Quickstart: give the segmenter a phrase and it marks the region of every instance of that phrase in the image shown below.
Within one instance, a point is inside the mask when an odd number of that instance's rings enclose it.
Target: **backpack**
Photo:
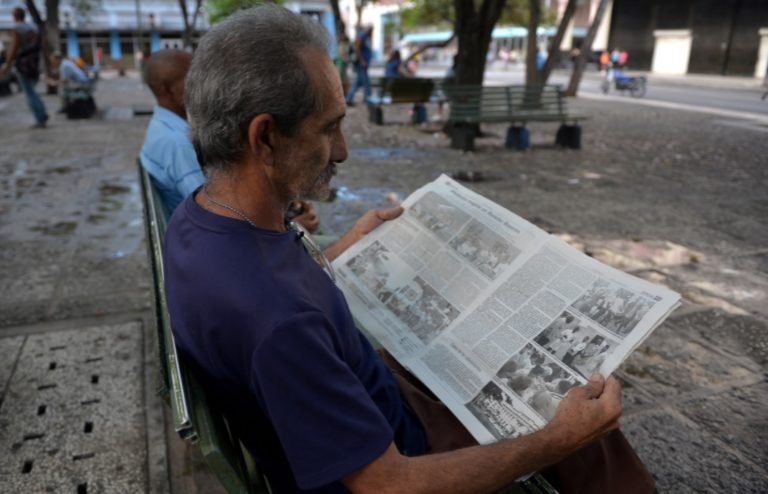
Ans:
[[[24,33],[19,33],[20,36],[26,36],[27,45],[28,47],[20,52],[15,62],[15,67],[18,73],[24,77],[30,79],[35,79],[39,78],[40,40],[39,34],[35,30],[31,29]]]

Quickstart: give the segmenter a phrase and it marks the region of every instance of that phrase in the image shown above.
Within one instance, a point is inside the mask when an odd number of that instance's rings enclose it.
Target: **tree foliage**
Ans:
[[[102,11],[102,0],[69,0],[69,4],[73,9],[79,18],[89,20],[93,14]]]
[[[447,29],[453,26],[455,19],[455,5],[453,0],[415,0],[410,8],[403,11],[401,15],[401,24],[405,30],[411,30],[419,27],[434,26]],[[527,25],[530,13],[529,0],[505,0],[498,23],[506,25]],[[550,25],[555,23],[557,14],[555,10],[548,8],[541,8],[541,23]],[[479,9],[483,3],[479,0],[474,0],[475,9]]]
[[[273,1],[267,0],[206,0],[206,10],[209,16],[209,19],[212,25],[239,10],[245,9],[261,5],[265,3],[276,3],[281,4],[283,0],[277,0]]]

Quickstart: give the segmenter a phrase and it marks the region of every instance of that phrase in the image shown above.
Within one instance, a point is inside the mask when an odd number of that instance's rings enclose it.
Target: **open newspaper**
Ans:
[[[356,319],[376,340],[438,396],[481,443],[524,435],[543,427],[553,416],[560,401],[570,388],[585,383],[594,370],[608,376],[679,303],[679,294],[611,268],[587,256],[507,210],[444,176],[414,192],[404,203],[404,215],[375,230],[333,262],[338,282]]]

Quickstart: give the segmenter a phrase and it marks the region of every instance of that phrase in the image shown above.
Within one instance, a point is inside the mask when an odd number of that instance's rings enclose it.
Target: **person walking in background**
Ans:
[[[626,66],[628,59],[628,53],[626,50],[622,49],[619,52],[619,57],[618,64],[620,68],[624,68]]]
[[[339,73],[340,78],[342,82],[342,87],[345,95],[350,87],[347,71],[349,60],[350,45],[349,40],[346,34],[342,32],[339,36],[338,41],[338,48],[336,58],[334,59],[334,63]]]
[[[370,40],[373,28],[369,26],[360,30],[356,38],[354,49],[355,56],[354,65],[356,76],[354,84],[351,88],[346,97],[346,104],[349,106],[354,106],[354,97],[358,89],[362,87],[364,92],[364,101],[368,100],[372,93],[370,81],[368,73],[369,65],[372,58],[372,51],[370,45]]]
[[[24,22],[25,14],[24,9],[16,7],[12,13],[15,24],[12,31],[12,43],[7,60],[0,70],[0,75],[7,74],[12,66],[15,67],[16,77],[26,96],[28,105],[34,116],[36,121],[32,128],[44,128],[49,118],[46,108],[42,100],[34,89],[40,76],[39,65],[41,42],[40,34],[36,26]]]
[[[599,57],[599,67],[601,72],[606,71],[607,71],[609,66],[610,60],[610,56],[608,51],[606,50],[601,53]]]

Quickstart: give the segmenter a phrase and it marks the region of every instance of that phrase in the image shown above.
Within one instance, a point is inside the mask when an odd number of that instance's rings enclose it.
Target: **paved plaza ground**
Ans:
[[[524,153],[503,149],[504,125],[488,125],[473,154],[451,150],[438,125],[408,126],[408,107],[387,107],[384,127],[370,125],[364,107],[351,108],[345,127],[351,154],[333,183],[338,189],[336,201],[318,205],[326,232],[341,233],[366,209],[385,205],[392,193],[402,197],[443,173],[480,172],[486,180],[466,185],[606,263],[681,292],[684,304],[620,368],[626,408],[621,427],[657,479],[660,492],[768,492],[768,124],[765,120],[752,121],[629,104],[617,99],[570,100],[571,110],[592,116],[583,125],[583,150],[564,150],[553,147],[555,124],[531,124],[533,147]],[[71,122],[56,114],[47,130],[28,130],[33,121],[20,94],[0,100],[0,492],[181,493],[218,491],[195,455],[167,431],[162,403],[155,394],[157,381],[151,309],[151,289],[136,163],[153,98],[133,74],[121,79],[106,73],[96,93],[99,118]],[[59,105],[55,96],[44,97],[51,114]]]

